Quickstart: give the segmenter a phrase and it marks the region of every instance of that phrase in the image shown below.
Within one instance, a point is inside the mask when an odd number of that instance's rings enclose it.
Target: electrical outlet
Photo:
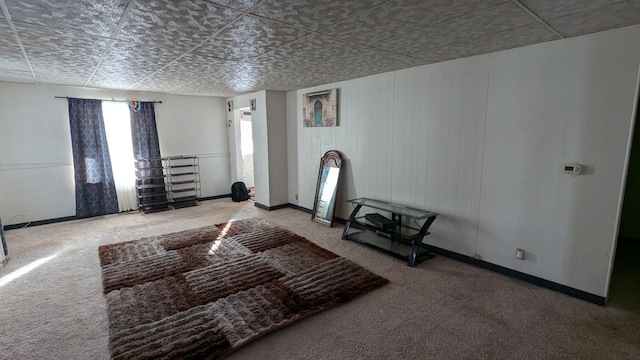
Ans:
[[[525,260],[526,256],[526,250],[522,248],[518,248],[516,251],[515,255],[516,259],[521,260]]]

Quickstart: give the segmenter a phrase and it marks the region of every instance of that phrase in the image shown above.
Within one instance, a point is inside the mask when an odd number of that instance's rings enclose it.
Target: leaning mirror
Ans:
[[[342,161],[340,154],[334,150],[330,150],[325,153],[321,160],[319,170],[316,191],[312,213],[312,220],[331,226],[333,225],[333,221],[335,210],[335,205],[336,197],[339,181],[340,170]]]

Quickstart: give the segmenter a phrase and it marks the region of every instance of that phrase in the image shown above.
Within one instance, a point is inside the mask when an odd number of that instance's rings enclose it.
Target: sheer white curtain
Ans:
[[[130,111],[126,103],[122,102],[103,101],[102,105],[105,128],[118,200],[119,211],[134,210],[138,208],[138,204],[135,183],[134,159],[132,142],[131,129]]]

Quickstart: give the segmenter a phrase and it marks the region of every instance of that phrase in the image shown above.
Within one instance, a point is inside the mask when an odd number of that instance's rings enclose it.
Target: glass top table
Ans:
[[[389,212],[395,214],[397,214],[413,218],[417,220],[421,220],[433,216],[437,216],[438,214],[431,212],[391,203],[367,198],[357,198],[355,199],[347,200],[347,202],[354,204],[368,207]]]
[[[354,241],[396,257],[406,260],[409,266],[413,267],[420,261],[433,256],[422,243],[423,237],[429,234],[428,229],[438,215],[437,213],[383,201],[367,198],[357,198],[346,201],[352,204],[354,208],[344,227],[342,239]],[[371,214],[359,215],[362,207],[391,213],[392,219],[385,219],[391,222],[391,226],[380,226],[366,219]],[[424,220],[423,224],[418,228],[403,223],[402,217],[415,219],[415,221]],[[352,226],[363,231],[350,232]]]

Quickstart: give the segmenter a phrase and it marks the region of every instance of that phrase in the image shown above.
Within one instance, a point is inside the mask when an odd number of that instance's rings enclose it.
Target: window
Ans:
[[[135,184],[134,158],[131,131],[131,116],[130,111],[126,103],[122,102],[102,101],[103,115],[113,174],[118,199],[119,211],[133,210],[138,208]]]

